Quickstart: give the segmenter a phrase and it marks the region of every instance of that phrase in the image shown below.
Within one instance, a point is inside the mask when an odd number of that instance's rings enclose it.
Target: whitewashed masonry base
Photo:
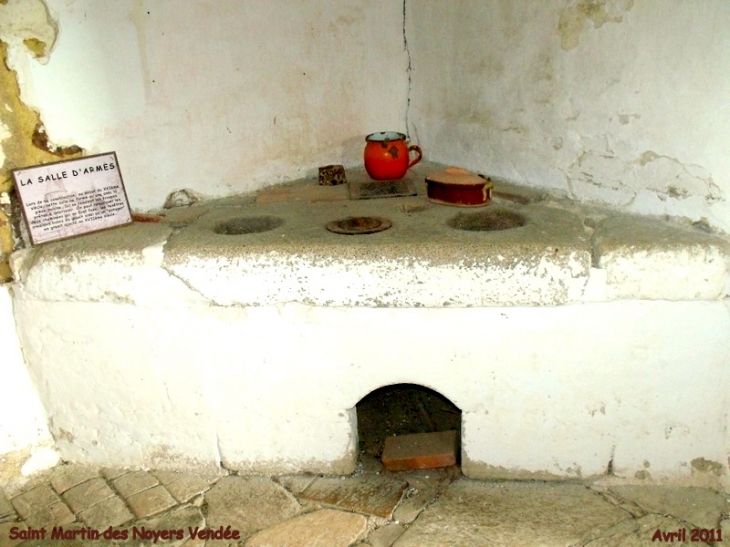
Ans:
[[[355,404],[374,389],[404,382],[437,390],[462,410],[462,470],[469,477],[570,478],[648,481],[728,487],[730,312],[727,305],[728,243],[722,238],[644,218],[599,218],[594,230],[579,209],[544,203],[521,206],[497,201],[492,205],[520,212],[528,221],[525,227],[500,232],[457,232],[444,224],[457,210],[426,205],[420,211],[395,199],[343,203],[216,206],[183,230],[166,224],[140,224],[20,252],[15,257],[14,307],[24,353],[63,460],[109,466],[178,468],[222,465],[245,472],[350,473],[358,460]],[[366,236],[342,236],[325,232],[322,220],[376,211],[394,220],[392,230]],[[224,219],[265,215],[284,218],[284,225],[260,234],[222,235],[213,230]]]

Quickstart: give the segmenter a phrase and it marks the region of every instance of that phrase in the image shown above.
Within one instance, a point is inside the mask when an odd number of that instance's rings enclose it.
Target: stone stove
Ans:
[[[19,252],[15,257],[15,311],[27,362],[46,409],[57,444],[65,460],[99,465],[168,468],[221,465],[244,472],[268,473],[305,472],[346,474],[354,471],[357,459],[356,403],[379,387],[400,384],[418,384],[444,395],[462,411],[462,470],[467,477],[595,479],[727,485],[730,319],[727,303],[730,248],[727,240],[689,226],[601,211],[509,187],[525,204],[498,198],[483,211],[512,219],[513,228],[487,231],[484,213],[430,204],[419,187],[419,196],[374,200],[256,205],[251,195],[170,211],[169,222],[135,225]],[[393,223],[390,229],[365,235],[340,235],[324,229],[327,222],[352,216],[386,217]],[[434,165],[418,165],[416,181]]]

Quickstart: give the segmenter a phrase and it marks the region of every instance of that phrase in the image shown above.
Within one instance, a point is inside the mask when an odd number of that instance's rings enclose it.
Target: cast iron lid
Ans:
[[[392,226],[392,222],[386,218],[378,217],[346,217],[348,218],[333,221],[328,223],[326,227],[329,231],[340,234],[352,235],[376,233],[387,229]]]

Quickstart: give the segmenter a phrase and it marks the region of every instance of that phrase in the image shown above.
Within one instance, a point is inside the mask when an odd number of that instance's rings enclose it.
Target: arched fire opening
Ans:
[[[397,384],[378,388],[362,398],[356,406],[358,429],[358,445],[360,461],[367,468],[382,459],[387,437],[455,431],[456,441],[456,454],[458,459],[461,428],[461,410],[448,399],[434,390],[415,384]],[[404,439],[425,439],[422,437],[400,437]],[[430,438],[442,439],[443,435]],[[393,439],[388,446],[393,447]]]

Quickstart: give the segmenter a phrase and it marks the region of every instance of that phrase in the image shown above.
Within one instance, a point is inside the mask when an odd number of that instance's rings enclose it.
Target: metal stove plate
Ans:
[[[364,181],[356,180],[352,180],[348,183],[349,189],[349,195],[351,200],[382,198],[403,197],[416,195],[417,193],[412,180],[408,177],[403,179],[394,181],[376,181],[368,180]]]
[[[347,217],[347,218],[329,222],[326,226],[326,229],[334,233],[349,235],[367,234],[374,233],[386,230],[392,226],[392,222],[388,219],[380,217]]]

